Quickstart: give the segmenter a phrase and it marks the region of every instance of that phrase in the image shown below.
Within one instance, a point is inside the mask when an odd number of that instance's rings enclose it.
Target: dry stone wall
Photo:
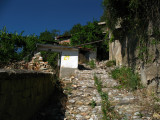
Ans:
[[[15,63],[9,64],[10,65],[3,67],[6,69],[20,69],[25,70],[23,69],[38,71],[44,72],[48,72],[52,73],[53,71],[52,67],[47,63],[49,62],[44,62],[40,52],[39,52],[35,54],[34,55],[31,60],[32,61],[28,62],[23,61]]]
[[[53,93],[54,91],[55,82],[56,82],[55,74],[45,73],[29,71],[19,70],[7,70],[1,69],[0,72],[0,120],[27,120],[31,118],[34,114],[38,110],[42,107]]]

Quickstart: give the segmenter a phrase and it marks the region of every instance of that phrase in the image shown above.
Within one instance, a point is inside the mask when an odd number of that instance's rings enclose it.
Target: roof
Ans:
[[[65,50],[76,51],[80,50],[76,47],[62,46],[55,45],[47,44],[36,44],[37,50],[40,51],[48,51],[57,52],[61,52]]]

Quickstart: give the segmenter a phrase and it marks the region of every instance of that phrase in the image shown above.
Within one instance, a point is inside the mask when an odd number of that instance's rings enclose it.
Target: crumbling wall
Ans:
[[[56,80],[55,74],[45,73],[29,71],[19,70],[7,70],[1,69],[0,72],[0,120],[27,120],[31,118],[34,114],[38,110],[44,105],[52,94],[53,94]]]
[[[8,64],[10,65],[3,67],[6,69],[20,69],[25,70],[23,69],[30,70],[45,72],[52,72],[50,73],[54,72],[52,68],[48,63],[49,62],[44,62],[40,52],[39,52],[35,54],[34,55],[32,58],[30,62],[21,61],[16,63]]]

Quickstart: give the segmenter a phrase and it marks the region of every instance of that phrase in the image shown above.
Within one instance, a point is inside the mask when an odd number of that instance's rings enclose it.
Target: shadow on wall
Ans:
[[[137,64],[139,64],[140,61],[138,59],[138,53],[137,48],[139,43],[139,39],[135,36],[138,35],[134,32],[133,32],[130,34],[125,30],[122,28],[117,28],[119,29],[114,30],[113,35],[114,33],[114,38],[115,40],[119,40],[121,47],[122,64],[122,65],[126,65],[132,67],[133,69],[137,69],[135,68]]]
[[[67,95],[63,93],[62,84],[58,81],[55,88],[55,92],[54,92],[52,97],[49,100],[47,104],[43,106],[39,112],[36,113],[38,114],[35,114],[31,120],[64,120],[65,116],[66,106],[67,99]]]
[[[132,35],[130,34],[128,35],[127,35],[122,39],[120,39],[121,46],[121,50],[123,65],[127,65],[133,68],[134,70],[137,64],[138,60],[137,52],[138,40],[133,33]]]

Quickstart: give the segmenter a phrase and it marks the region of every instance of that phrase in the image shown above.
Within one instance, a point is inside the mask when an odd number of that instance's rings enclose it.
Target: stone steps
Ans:
[[[88,102],[94,100],[97,104],[98,105],[94,108],[99,107],[99,109],[101,104],[101,100],[100,96],[97,91],[94,84],[94,77],[95,75],[101,80],[102,84],[102,90],[103,92],[107,92],[109,97],[109,100],[113,106],[115,111],[116,111],[121,115],[126,116],[122,119],[133,120],[150,120],[151,118],[151,114],[150,116],[148,112],[142,117],[140,116],[142,111],[143,112],[144,112],[143,108],[144,107],[137,104],[138,97],[134,96],[132,92],[128,92],[127,90],[123,89],[116,89],[116,85],[117,86],[120,84],[115,80],[113,79],[109,76],[107,71],[103,69],[99,68],[92,70],[90,70],[76,71],[76,76],[77,80],[76,83],[73,79],[73,82],[77,87],[78,85],[77,89],[73,90],[73,94],[71,95],[69,99],[71,99],[69,103],[70,107],[71,110],[72,106],[75,106],[74,110],[75,109],[80,109],[77,107],[80,107],[84,105],[86,107],[86,109],[90,102]],[[90,114],[90,118],[85,118],[83,114],[85,114],[83,110],[81,111],[77,111],[77,116],[75,115],[74,119],[85,120],[102,120],[102,115],[102,114],[101,110],[96,113],[97,114],[91,115]],[[89,105],[88,110],[91,112],[87,112],[87,116],[88,115],[94,111]],[[100,115],[101,117],[101,118],[97,118],[91,117],[95,115]],[[78,99],[79,98],[78,103],[77,105],[75,101]],[[82,114],[82,115],[80,114],[81,112]],[[73,100],[74,100],[74,102],[72,101]]]
[[[135,96],[135,94],[124,89],[118,89],[115,87],[119,85],[119,84],[116,80],[112,79],[109,75],[107,69],[100,69],[103,67],[97,67],[96,69],[92,70],[76,70],[75,73],[76,73],[75,77],[67,78],[63,78],[62,81],[64,85],[64,89],[63,93],[65,93],[66,94],[68,99],[66,103],[66,107],[65,112],[63,115],[57,112],[58,106],[51,106],[47,109],[51,112],[47,112],[52,120],[53,115],[54,116],[54,120],[102,120],[103,114],[102,116],[101,105],[101,98],[95,87],[94,82],[94,76],[96,75],[102,83],[102,91],[108,93],[108,98],[111,104],[111,108],[112,106],[116,112],[123,116],[125,116],[120,120],[152,120],[152,112],[147,109],[139,103],[140,100],[143,101],[143,99],[141,99],[141,96]],[[42,120],[44,119],[40,119],[38,120]]]
[[[101,104],[101,98],[98,93],[94,84],[94,81],[93,76],[94,78],[93,72],[90,71],[92,70],[85,70],[83,71],[76,71],[76,77],[71,80],[72,84],[71,86],[72,90],[71,91],[69,96],[68,94],[68,99],[66,113],[65,112],[66,118],[68,120],[100,120],[102,119]],[[94,101],[96,104],[97,105],[93,106],[90,104]],[[63,80],[64,83],[67,81]]]

